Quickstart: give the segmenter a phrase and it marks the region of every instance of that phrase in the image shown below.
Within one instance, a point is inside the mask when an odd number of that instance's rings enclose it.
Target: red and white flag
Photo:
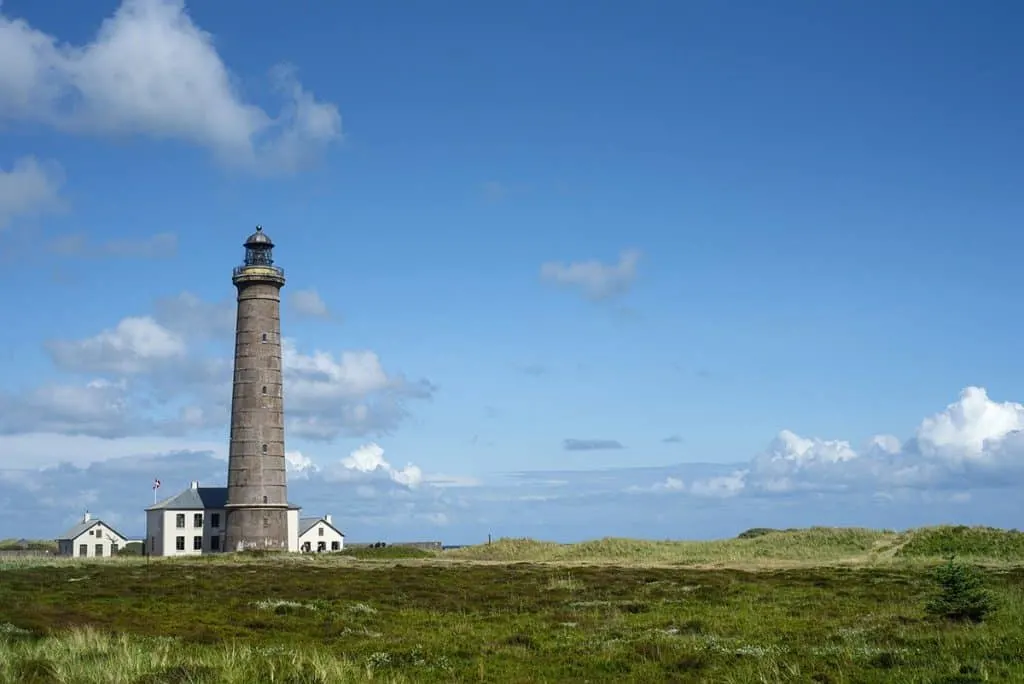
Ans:
[[[161,483],[159,479],[155,479],[153,485],[153,490],[154,490],[158,489],[161,485]]]

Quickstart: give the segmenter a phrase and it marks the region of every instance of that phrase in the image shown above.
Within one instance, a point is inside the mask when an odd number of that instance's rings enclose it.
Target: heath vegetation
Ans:
[[[1014,555],[1016,534],[980,528],[945,528],[906,533],[841,530],[765,531],[727,542],[676,543],[685,549],[671,554],[666,543],[603,540],[574,546],[505,539],[490,545],[409,558],[383,557],[383,549],[317,556],[250,554],[178,560],[123,558],[95,561],[17,560],[0,569],[0,682],[278,682],[431,681],[544,682],[949,682],[1024,681],[1024,564],[1024,554]],[[762,559],[762,568],[723,567]],[[763,543],[778,540],[776,558]],[[803,563],[793,567],[777,567],[779,561]]]

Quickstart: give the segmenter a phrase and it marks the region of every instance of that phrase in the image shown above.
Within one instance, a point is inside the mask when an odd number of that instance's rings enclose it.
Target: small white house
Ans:
[[[333,525],[332,516],[329,514],[319,518],[312,517],[300,519],[298,540],[300,552],[312,552],[341,551],[344,547],[344,534]]]
[[[147,554],[155,556],[170,556],[197,555],[223,552],[226,517],[227,487],[200,487],[198,481],[192,481],[188,489],[146,508],[147,526],[145,549]],[[287,513],[288,541],[288,551],[294,552],[298,550],[299,507],[290,503]]]
[[[101,520],[92,518],[87,511],[81,521],[56,540],[58,544],[58,554],[63,556],[80,557],[108,557],[113,556],[128,543],[128,539]]]

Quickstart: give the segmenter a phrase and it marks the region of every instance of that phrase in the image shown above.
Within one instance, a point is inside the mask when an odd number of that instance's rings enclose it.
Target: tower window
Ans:
[[[262,335],[262,342],[267,342],[267,335],[268,334],[264,333]]]
[[[263,496],[263,503],[266,504],[268,503],[268,498],[267,496]]]
[[[262,386],[262,392],[265,396],[267,393],[267,386]]]
[[[265,455],[267,453],[268,449],[267,444],[263,444],[262,447],[262,451]]]

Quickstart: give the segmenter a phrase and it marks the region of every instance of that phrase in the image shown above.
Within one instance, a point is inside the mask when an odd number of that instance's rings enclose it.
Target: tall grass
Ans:
[[[1024,534],[1016,531],[991,528],[953,527],[922,528],[900,532],[855,528],[813,528],[790,530],[758,530],[753,534],[731,539],[704,541],[649,541],[612,537],[572,544],[563,544],[524,538],[501,538],[492,543],[450,550],[442,553],[443,559],[504,562],[608,562],[630,564],[670,564],[718,567],[733,567],[835,564],[892,564],[896,562],[932,561],[952,554],[997,563],[1024,563]]]
[[[37,682],[96,684],[154,684],[166,682],[195,683],[251,684],[258,682],[280,682],[318,684],[373,681],[389,682],[406,681],[404,677],[375,675],[371,665],[353,662],[313,646],[252,646],[233,644],[217,647],[189,644],[173,638],[111,635],[90,628],[78,629],[39,639],[32,639],[20,634],[16,628],[0,626],[0,681],[21,684]]]

